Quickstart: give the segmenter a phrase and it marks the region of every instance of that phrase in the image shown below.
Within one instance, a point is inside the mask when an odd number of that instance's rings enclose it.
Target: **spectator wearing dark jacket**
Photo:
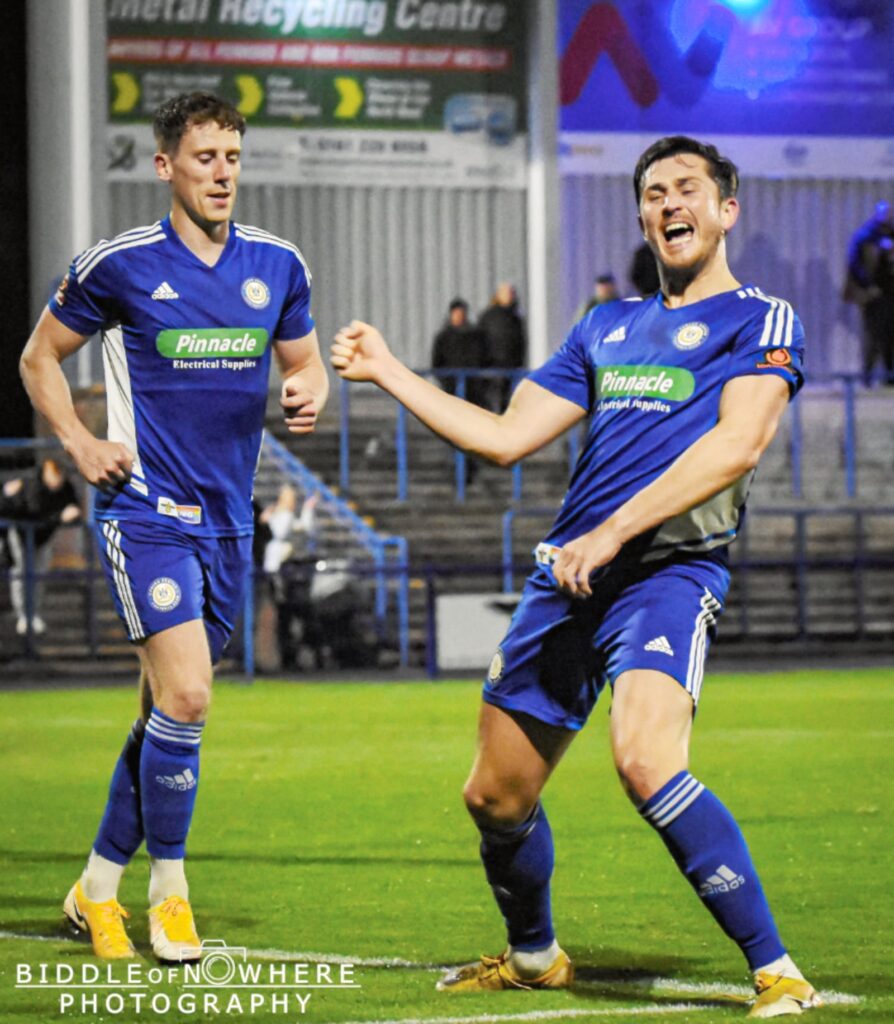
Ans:
[[[497,287],[490,304],[480,316],[478,326],[484,332],[487,357],[487,363],[490,367],[502,369],[518,369],[526,366],[527,346],[525,322],[518,310],[518,299],[514,285],[503,281]],[[512,389],[513,379],[507,376],[494,381],[495,409],[501,413],[507,406]]]
[[[450,303],[447,320],[434,338],[432,354],[432,368],[436,370],[457,369],[479,369],[486,366],[486,344],[484,335],[480,328],[468,321],[468,303],[461,298],[456,298]],[[465,384],[465,398],[482,407],[487,407],[487,381],[480,378],[468,377]],[[451,375],[446,375],[438,377],[438,383],[450,394],[457,394],[458,378]]]

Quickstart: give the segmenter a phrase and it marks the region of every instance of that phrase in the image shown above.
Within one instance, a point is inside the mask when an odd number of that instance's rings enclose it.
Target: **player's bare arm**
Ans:
[[[327,399],[329,390],[329,378],[321,355],[316,330],[302,338],[277,342],[276,350],[283,381],[280,400],[289,432],[297,434],[305,434],[313,431]]]
[[[718,423],[694,443],[661,475],[622,506],[601,525],[564,546],[553,567],[555,578],[561,588],[576,598],[591,595],[589,576],[596,569],[612,560],[624,543],[669,519],[699,505],[732,484],[756,466],[761,456],[774,437],[789,398],[788,385],[779,377],[742,376],[730,380],[722,390]]]
[[[89,339],[65,327],[49,309],[45,309],[23,351],[20,361],[20,371],[26,390],[36,410],[45,418],[87,483],[102,489],[122,487],[130,478],[134,456],[124,444],[98,439],[85,427],[75,412],[69,385],[61,367],[62,362],[83,346]]]
[[[587,414],[580,406],[552,393],[531,381],[523,381],[513,394],[509,407],[500,415],[449,394],[411,371],[393,355],[378,329],[359,321],[354,321],[336,335],[332,349],[331,362],[341,377],[349,380],[373,382],[396,398],[430,429],[458,447],[503,466],[508,466],[550,442]]]

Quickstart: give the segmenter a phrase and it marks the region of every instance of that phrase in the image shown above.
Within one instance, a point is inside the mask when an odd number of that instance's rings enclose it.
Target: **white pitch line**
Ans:
[[[579,983],[586,985],[610,984],[622,986],[626,985],[642,994],[666,994],[727,997],[749,999],[754,995],[753,989],[747,986],[733,984],[697,982],[659,976],[632,978],[624,974],[610,975],[604,974],[591,981],[579,978]],[[272,949],[246,949],[248,958],[277,962],[348,964],[358,967],[381,968],[399,968],[432,971],[444,971],[455,965],[424,963],[398,958],[370,958],[312,952],[300,952]],[[428,1018],[424,1020],[374,1021],[354,1021],[346,1024],[456,1024],[508,1020],[542,1019],[538,1013],[550,1018],[631,1011],[558,1010],[551,1013],[540,1011],[534,1014],[447,1018]],[[0,930],[0,940],[51,942],[78,942],[75,938],[64,935],[41,935]],[[862,1001],[860,996],[834,991],[820,991],[820,995],[826,1005],[855,1005]],[[646,1012],[646,1008],[635,1008],[637,1013]],[[706,1009],[696,1005],[694,1009]],[[648,1012],[661,1012],[656,1009]]]
[[[383,1021],[375,1020],[362,1020],[346,1022],[332,1022],[332,1024],[495,1024],[506,1021],[540,1021],[560,1019],[590,1017],[660,1015],[697,1012],[716,1009],[716,1006],[708,1006],[686,1003],[661,1006],[642,1006],[623,1008],[571,1009],[557,1009],[553,1011],[534,1011],[526,1013],[497,1015],[491,1014],[471,1016],[417,1018],[408,1018]]]

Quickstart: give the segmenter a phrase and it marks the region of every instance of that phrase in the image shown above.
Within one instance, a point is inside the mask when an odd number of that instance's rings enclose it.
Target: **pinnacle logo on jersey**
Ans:
[[[180,297],[178,293],[171,287],[167,281],[163,281],[153,292],[151,296],[152,300],[174,300]]]
[[[644,646],[644,650],[649,651],[659,652],[670,656],[674,656],[674,651],[665,635],[662,635],[647,642]]]
[[[626,338],[626,325],[621,325],[603,339],[603,344],[623,342]]]
[[[789,349],[785,348],[777,348],[773,349],[768,349],[763,355],[763,361],[756,363],[757,368],[775,368],[788,370],[792,363],[792,357]]]
[[[695,390],[695,378],[689,371],[679,367],[639,365],[633,366],[616,365],[600,368],[598,375],[598,392],[600,398],[620,396],[632,396],[658,398],[674,401],[682,401],[689,398]]]
[[[181,601],[181,590],[176,581],[167,577],[157,579],[151,583],[148,592],[150,602],[155,609],[163,612],[173,610]]]
[[[264,282],[257,278],[248,278],[242,283],[241,292],[243,298],[248,305],[255,309],[262,309],[269,305],[271,296],[269,288]]]
[[[213,355],[227,356],[231,358],[252,358],[260,356],[266,349],[269,336],[265,328],[212,328],[210,329],[171,329],[162,331],[157,335],[156,344],[158,352],[163,356],[174,359],[195,359]]]
[[[181,773],[177,773],[173,775],[156,775],[155,781],[169,789],[184,792],[195,788],[197,784],[197,779],[188,767]]]
[[[197,525],[202,522],[202,511],[201,506],[193,505],[179,505],[169,498],[159,496],[157,504],[157,512],[162,515],[169,516],[190,524]]]
[[[722,894],[736,890],[745,884],[744,876],[733,871],[725,865],[721,865],[716,870],[699,888],[698,893],[700,897],[705,898],[710,896]]]
[[[697,347],[709,336],[709,327],[702,322],[690,322],[677,329],[672,338],[674,346],[682,351],[687,351]]]

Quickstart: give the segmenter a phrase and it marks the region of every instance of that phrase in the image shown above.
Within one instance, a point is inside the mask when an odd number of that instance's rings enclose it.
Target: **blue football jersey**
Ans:
[[[215,267],[207,266],[184,244],[167,219],[102,241],[76,258],[50,305],[51,312],[68,328],[86,336],[101,330],[107,395],[109,439],[125,443],[135,455],[132,480],[119,493],[97,495],[96,512],[98,519],[175,519],[190,531],[202,536],[236,536],[252,533],[252,485],[262,439],[272,346],[276,341],[302,338],[315,327],[310,311],[310,273],[297,247],[260,229],[231,223],[228,240]]]
[[[804,335],[800,321],[788,303],[749,285],[677,309],[667,309],[660,294],[644,301],[632,300],[597,306],[572,329],[561,348],[529,379],[584,408],[591,416],[586,440],[557,519],[544,542],[558,547],[597,527],[625,502],[664,472],[681,454],[718,422],[721,392],[726,382],[737,376],[770,374],[785,379],[793,397],[802,385]],[[753,473],[749,473],[721,493],[626,544],[617,561],[623,562],[657,559],[685,551],[704,552],[730,543],[740,526]]]

